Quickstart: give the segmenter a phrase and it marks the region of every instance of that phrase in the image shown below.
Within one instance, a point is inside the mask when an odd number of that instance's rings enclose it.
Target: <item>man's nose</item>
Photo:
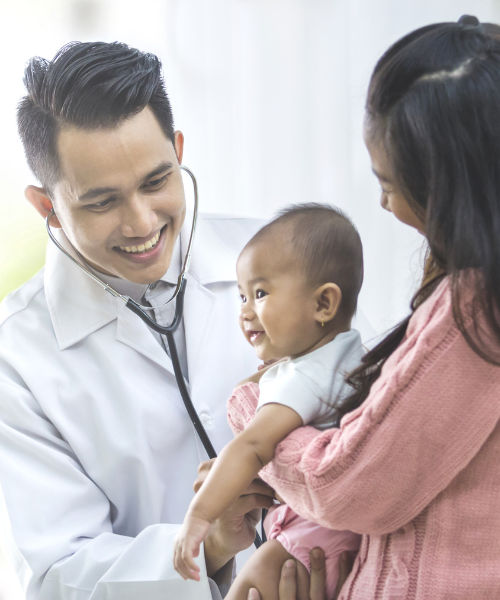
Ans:
[[[145,237],[152,233],[158,223],[158,219],[156,213],[152,208],[144,197],[135,196],[122,206],[121,224],[122,234],[127,237]]]

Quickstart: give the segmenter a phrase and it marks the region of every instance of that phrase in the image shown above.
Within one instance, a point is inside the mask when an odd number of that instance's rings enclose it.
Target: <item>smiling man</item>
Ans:
[[[230,582],[233,555],[252,544],[260,508],[270,506],[272,493],[263,483],[254,483],[211,531],[199,560],[203,575],[201,583],[185,582],[172,569],[172,541],[192,497],[198,465],[206,456],[181,401],[164,341],[50,244],[45,269],[4,301],[0,315],[0,478],[17,545],[32,571],[27,600],[207,599],[220,595],[216,585]],[[158,58],[120,44],[76,43],[63,48],[51,62],[34,58],[25,73],[27,93],[19,105],[18,123],[28,162],[40,185],[27,187],[26,196],[44,218],[54,211],[51,224],[66,250],[116,290],[150,306],[155,320],[165,325],[173,318],[168,301],[179,274],[190,232],[180,168],[184,141],[182,133],[174,131],[171,108],[162,82]],[[239,300],[235,280],[236,255],[261,223],[256,220],[201,216],[185,296],[185,316],[176,336],[182,367],[195,406],[217,451],[232,438],[226,419],[225,402],[235,384],[257,368],[256,358],[238,329]]]

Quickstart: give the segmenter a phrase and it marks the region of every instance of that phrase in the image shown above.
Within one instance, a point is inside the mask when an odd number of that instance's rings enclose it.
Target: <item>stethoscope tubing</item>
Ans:
[[[174,334],[178,327],[182,318],[183,313],[184,299],[187,283],[186,279],[183,278],[179,292],[177,295],[175,315],[172,323],[168,326],[161,326],[148,315],[142,311],[140,305],[131,299],[127,302],[126,306],[140,318],[152,329],[161,334],[166,336],[168,346],[176,380],[182,399],[189,416],[198,435],[210,459],[217,457],[217,454],[193,404],[186,386],[180,363],[174,338]]]
[[[53,208],[46,219],[46,226],[50,240],[74,263],[106,291],[116,298],[124,302],[127,308],[139,317],[149,328],[166,337],[177,385],[186,410],[207,454],[210,459],[217,458],[217,454],[193,404],[184,379],[174,338],[174,334],[179,326],[183,316],[184,300],[187,282],[186,275],[189,268],[198,214],[198,190],[195,176],[186,166],[180,165],[181,169],[188,173],[192,181],[194,189],[194,208],[192,225],[188,248],[174,294],[166,304],[176,299],[174,319],[169,325],[163,326],[159,324],[144,311],[152,308],[143,306],[129,297],[121,294],[104,282],[85,266],[77,260],[61,245],[52,232],[50,226],[50,220],[56,214]],[[262,545],[262,540],[257,531],[254,543],[257,549]],[[262,535],[265,541],[265,534],[262,526]]]

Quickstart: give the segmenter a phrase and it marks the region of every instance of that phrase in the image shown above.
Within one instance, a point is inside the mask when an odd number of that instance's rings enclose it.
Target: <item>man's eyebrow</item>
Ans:
[[[80,202],[81,201],[92,199],[105,194],[114,193],[118,192],[120,190],[117,188],[105,187],[96,187],[88,190],[78,198]],[[144,183],[153,177],[163,173],[173,167],[173,164],[170,162],[163,162],[154,169],[144,176],[142,183]]]
[[[391,180],[384,176],[378,172],[372,167],[372,170],[375,175],[379,180],[387,183],[391,183]]]

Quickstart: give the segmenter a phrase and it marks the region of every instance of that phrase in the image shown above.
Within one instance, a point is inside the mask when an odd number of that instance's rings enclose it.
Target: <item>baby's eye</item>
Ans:
[[[243,305],[246,301],[246,297],[244,295],[240,295],[240,298]]]
[[[259,299],[260,299],[266,296],[267,294],[268,293],[263,290],[260,289],[256,291],[256,298]]]

